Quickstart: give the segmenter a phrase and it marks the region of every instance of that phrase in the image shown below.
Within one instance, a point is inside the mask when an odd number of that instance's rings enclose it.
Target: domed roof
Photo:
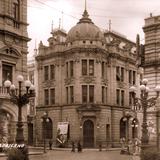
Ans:
[[[104,42],[105,40],[104,36],[100,29],[95,25],[89,17],[88,12],[85,10],[82,16],[82,17],[79,21],[76,26],[72,27],[68,33],[67,38],[67,42],[72,42],[76,40],[92,40],[90,41],[96,40],[96,41],[98,40]]]

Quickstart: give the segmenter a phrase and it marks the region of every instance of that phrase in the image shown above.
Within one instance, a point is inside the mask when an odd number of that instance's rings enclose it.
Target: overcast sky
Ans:
[[[92,20],[96,25],[102,29],[109,29],[109,19],[111,19],[111,29],[120,33],[126,37],[134,42],[136,38],[136,34],[140,34],[140,39],[143,44],[144,36],[142,28],[144,25],[144,19],[150,16],[150,12],[155,16],[160,15],[160,0],[87,0],[87,10]],[[29,22],[28,31],[29,36],[32,40],[29,43],[29,56],[33,56],[33,50],[36,44],[37,48],[41,39],[46,46],[48,44],[47,39],[51,36],[50,31],[51,33],[51,25],[53,20],[53,28],[58,28],[59,24],[59,19],[61,19],[61,26],[68,32],[70,28],[74,26],[79,20],[84,10],[85,4],[85,0],[28,0],[28,24]]]

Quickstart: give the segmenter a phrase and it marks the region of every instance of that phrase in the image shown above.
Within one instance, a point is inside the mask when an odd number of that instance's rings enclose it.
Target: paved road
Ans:
[[[69,151],[49,151],[45,154],[41,155],[34,155],[30,156],[30,160],[140,160],[139,157],[134,157],[126,155],[120,155],[119,151],[102,151],[102,152],[90,150],[85,150],[81,153],[72,153]]]

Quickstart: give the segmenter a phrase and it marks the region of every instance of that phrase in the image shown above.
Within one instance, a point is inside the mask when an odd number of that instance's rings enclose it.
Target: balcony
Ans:
[[[5,98],[9,99],[10,97],[8,92],[7,94],[7,88],[3,87],[0,87],[0,98]]]

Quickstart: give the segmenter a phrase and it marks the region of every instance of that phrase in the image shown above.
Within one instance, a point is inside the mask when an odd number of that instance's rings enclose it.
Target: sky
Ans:
[[[125,36],[130,40],[134,42],[136,41],[136,35],[139,34],[140,36],[141,43],[144,43],[144,32],[143,34],[144,19],[149,17],[151,12],[153,16],[160,15],[160,0],[86,0],[86,7],[90,17],[96,26],[102,29],[109,29],[109,20],[111,20],[111,29]],[[29,51],[28,58],[32,57],[34,52],[34,47],[38,48],[38,43],[42,40],[43,44],[48,45],[47,39],[51,36],[50,32],[53,25],[53,29],[58,28],[59,26],[68,32],[72,27],[76,25],[76,24],[82,16],[83,12],[85,8],[85,0],[28,0],[28,17],[27,17],[29,25],[28,28],[28,35],[32,40],[28,43]]]

